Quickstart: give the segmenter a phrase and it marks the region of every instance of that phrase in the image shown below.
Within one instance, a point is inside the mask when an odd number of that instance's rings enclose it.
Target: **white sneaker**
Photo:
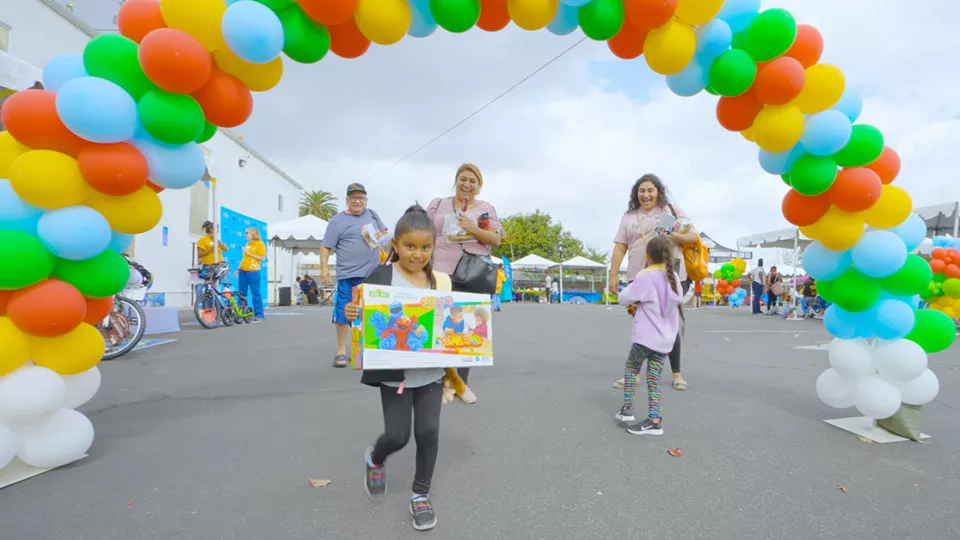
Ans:
[[[618,422],[625,423],[631,423],[635,422],[635,417],[633,409],[627,409],[626,407],[622,407],[618,413],[615,416]]]
[[[616,389],[623,389],[624,387],[624,383],[625,383],[623,378],[622,378],[613,383],[613,388]]]
[[[472,404],[477,401],[477,397],[472,391],[469,387],[465,387],[465,391],[462,395],[458,396],[464,403],[468,404]]]

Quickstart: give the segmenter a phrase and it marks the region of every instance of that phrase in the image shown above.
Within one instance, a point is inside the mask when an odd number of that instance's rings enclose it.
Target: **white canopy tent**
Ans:
[[[588,259],[582,256],[575,256],[575,257],[553,265],[548,268],[559,268],[559,283],[561,303],[563,296],[563,275],[564,269],[578,271],[596,272],[598,270],[606,271],[607,265]],[[591,275],[591,286],[592,292],[595,292],[594,281]]]
[[[280,275],[277,271],[277,248],[282,249],[290,252],[291,262],[291,275],[297,267],[295,261],[297,254],[318,254],[321,246],[328,222],[310,214],[290,220],[268,225],[268,240],[274,251],[274,275]],[[279,295],[277,286],[274,290],[274,301],[277,302]],[[288,279],[288,285],[293,287],[293,274]]]
[[[511,264],[512,268],[520,270],[526,270],[530,269],[537,270],[545,270],[555,266],[559,263],[554,262],[535,254],[530,254],[516,261]]]
[[[926,222],[928,237],[950,234],[955,238],[960,237],[960,201],[927,206],[914,209],[914,213],[920,216]]]
[[[801,250],[810,244],[812,240],[802,237],[797,226],[744,237],[738,238],[737,245],[741,248],[774,248],[791,249],[795,252],[792,263],[794,279],[787,285],[795,290]],[[793,320],[798,320],[797,309],[793,309]],[[795,299],[798,295],[792,293],[791,298]]]

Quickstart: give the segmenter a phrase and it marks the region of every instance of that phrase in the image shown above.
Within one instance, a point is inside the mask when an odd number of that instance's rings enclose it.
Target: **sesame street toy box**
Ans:
[[[352,368],[368,370],[489,366],[493,364],[492,339],[491,298],[487,295],[363,284],[354,290],[354,302],[359,305],[360,317],[351,327]]]

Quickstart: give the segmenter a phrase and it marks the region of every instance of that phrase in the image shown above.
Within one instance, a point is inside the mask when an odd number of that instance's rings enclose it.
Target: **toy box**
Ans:
[[[354,289],[354,301],[360,308],[360,318],[351,325],[351,355],[353,368],[366,370],[488,366],[493,365],[491,299],[488,295],[381,286],[366,284]]]

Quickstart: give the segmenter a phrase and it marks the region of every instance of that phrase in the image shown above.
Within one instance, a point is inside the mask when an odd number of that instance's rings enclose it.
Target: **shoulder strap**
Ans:
[[[436,290],[441,291],[452,291],[452,284],[450,276],[446,273],[434,271],[433,275],[436,282]]]
[[[391,265],[379,265],[364,281],[364,283],[376,285],[389,286],[392,284],[393,270]]]
[[[678,218],[678,216],[676,212],[672,203],[668,203],[668,207],[670,211],[673,216]]]

